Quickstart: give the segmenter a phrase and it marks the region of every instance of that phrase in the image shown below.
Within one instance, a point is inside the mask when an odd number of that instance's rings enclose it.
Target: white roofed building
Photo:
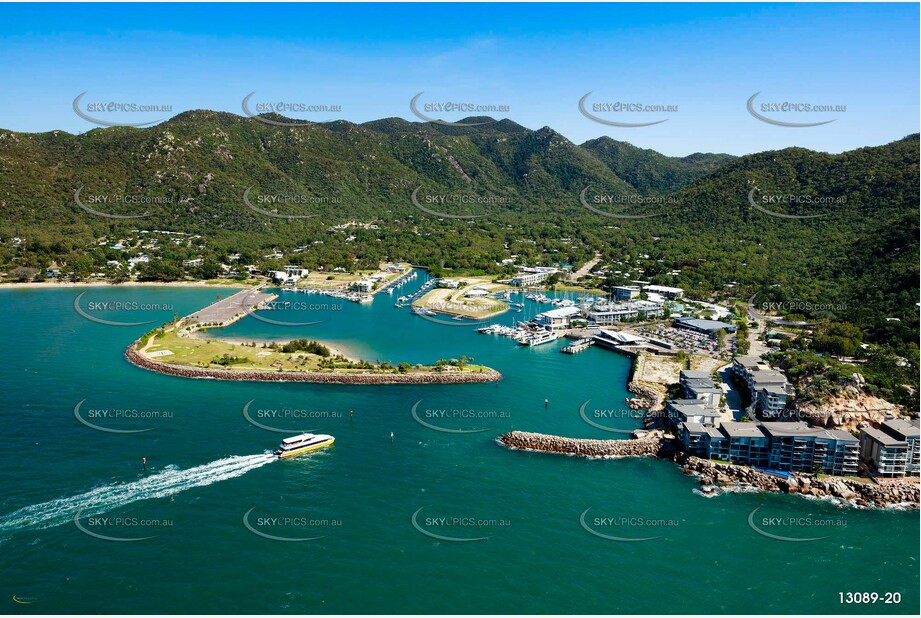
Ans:
[[[581,314],[581,310],[577,307],[561,307],[538,314],[534,319],[534,322],[541,326],[551,329],[560,329],[569,327],[573,318],[578,318]]]

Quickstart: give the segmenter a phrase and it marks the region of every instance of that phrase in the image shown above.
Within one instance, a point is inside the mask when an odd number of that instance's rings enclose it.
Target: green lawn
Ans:
[[[323,368],[319,365],[324,358],[318,355],[304,352],[286,353],[268,348],[257,342],[255,347],[211,339],[201,331],[197,336],[178,336],[175,330],[171,330],[157,336],[152,344],[144,350],[147,354],[167,350],[173,353],[165,356],[154,356],[153,360],[175,365],[209,368],[225,367],[230,370],[243,371],[317,371],[343,373],[394,372],[393,368],[379,366],[355,368],[348,367],[348,360],[340,360],[335,368]],[[451,373],[479,373],[490,369],[481,365],[466,364],[463,368],[453,367]],[[436,367],[411,365],[405,373],[436,373]],[[217,361],[233,358],[225,364]]]

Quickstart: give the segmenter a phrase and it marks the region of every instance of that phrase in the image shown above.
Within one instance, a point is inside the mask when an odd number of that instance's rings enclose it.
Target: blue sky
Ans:
[[[191,109],[213,109],[242,114],[241,100],[255,90],[254,100],[342,106],[339,114],[289,114],[311,120],[341,118],[355,122],[395,116],[414,121],[408,101],[423,90],[423,102],[460,102],[510,106],[502,115],[531,128],[550,126],[578,144],[603,134],[675,156],[701,151],[740,154],[795,145],[832,152],[889,142],[919,130],[919,5],[915,4],[584,4],[523,4],[281,5],[199,4],[1,5],[0,13],[0,127],[20,131],[64,130],[79,133],[96,127],[72,112],[73,98],[86,90],[84,103],[113,101],[172,106],[172,113],[96,116],[133,122],[152,120]],[[798,122],[837,119],[828,125],[805,128],[780,127],[756,120],[745,110],[748,97],[760,91],[758,103],[785,102],[846,105],[845,112],[801,114],[764,113],[777,119]],[[667,122],[640,128],[611,127],[591,121],[578,111],[578,100],[591,90],[591,103],[620,102],[678,106],[674,113],[596,114],[610,120],[640,122],[669,118]],[[455,122],[465,114],[433,114]]]

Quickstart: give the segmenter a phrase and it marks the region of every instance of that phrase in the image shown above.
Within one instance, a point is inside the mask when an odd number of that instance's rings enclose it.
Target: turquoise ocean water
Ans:
[[[759,493],[729,493],[708,499],[695,492],[698,483],[670,463],[643,459],[594,460],[506,450],[495,442],[500,433],[513,429],[592,438],[618,437],[582,421],[580,405],[599,423],[624,430],[639,424],[616,411],[623,409],[629,360],[599,348],[576,355],[559,354],[562,341],[528,350],[507,339],[477,334],[472,326],[435,324],[393,306],[394,297],[382,293],[369,305],[287,292],[281,300],[329,306],[261,314],[279,321],[323,321],[311,326],[279,326],[250,317],[215,335],[244,339],[317,338],[365,359],[428,363],[465,354],[504,373],[502,382],[482,385],[378,386],[243,383],[175,378],[140,370],[123,360],[123,348],[153,325],[115,326],[93,322],[74,311],[75,296],[88,315],[119,322],[167,321],[174,312],[184,315],[214,300],[218,290],[202,288],[89,288],[0,291],[5,329],[0,367],[4,404],[0,409],[0,605],[5,613],[452,613],[917,613],[919,606],[919,513],[844,509],[827,502]],[[267,455],[284,435],[312,429],[336,436],[334,447],[296,460],[276,461]],[[841,605],[839,592],[900,593],[901,604]],[[463,433],[438,432],[415,421],[412,408],[420,419],[447,429],[487,431]],[[540,310],[531,302],[523,313],[496,318],[506,324]],[[759,534],[753,527],[785,538],[817,540],[782,541]],[[242,412],[249,401],[249,418],[281,432],[256,427]],[[137,433],[99,432],[76,418],[100,427]]]

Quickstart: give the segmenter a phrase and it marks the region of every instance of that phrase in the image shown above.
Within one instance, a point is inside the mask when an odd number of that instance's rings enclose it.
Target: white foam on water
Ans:
[[[700,489],[696,488],[692,490],[692,493],[705,498],[714,498],[720,495],[719,489],[714,486],[710,485],[709,486],[705,486]]]
[[[0,516],[0,534],[25,529],[43,529],[71,522],[78,512],[86,511],[85,515],[98,514],[142,500],[161,498],[196,487],[201,487],[237,477],[274,461],[277,457],[268,453],[256,455],[227,457],[204,465],[182,470],[170,465],[162,471],[133,482],[101,486],[79,495],[57,499],[25,507],[4,516]]]

